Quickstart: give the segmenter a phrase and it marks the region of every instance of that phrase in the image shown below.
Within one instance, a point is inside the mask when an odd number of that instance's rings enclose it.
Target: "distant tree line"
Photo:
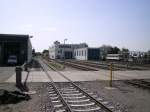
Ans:
[[[129,49],[125,48],[123,48],[121,49],[116,46],[112,47],[114,46],[107,45],[103,45],[100,47],[101,53],[100,55],[103,60],[105,60],[107,55],[108,54],[112,54],[125,53],[129,52]]]
[[[107,54],[118,54],[120,52],[128,52],[129,50],[130,49],[124,48],[121,49],[116,46],[113,47],[109,45],[102,45],[100,48],[102,52],[106,53]]]

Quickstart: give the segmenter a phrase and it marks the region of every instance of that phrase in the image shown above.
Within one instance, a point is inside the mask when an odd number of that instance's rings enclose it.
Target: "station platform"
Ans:
[[[73,81],[87,81],[104,80],[109,80],[110,78],[110,71],[106,70],[102,70],[100,71],[61,71],[62,75],[63,74]],[[113,71],[113,80],[120,80],[137,79],[150,79],[150,71],[141,71],[134,70],[130,71]],[[40,71],[31,71],[29,72],[22,72],[22,82],[48,82],[50,81],[48,77],[45,73],[46,72]],[[67,80],[65,79],[56,72],[54,71],[49,71],[49,74],[52,78],[54,82],[67,82]],[[10,78],[5,81],[6,82],[15,82],[16,80],[16,76],[14,73]]]

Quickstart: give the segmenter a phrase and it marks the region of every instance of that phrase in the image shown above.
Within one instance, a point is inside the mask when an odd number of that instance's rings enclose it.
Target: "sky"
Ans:
[[[105,44],[106,45],[118,46],[120,48],[126,47],[130,50],[135,51],[146,51],[150,50],[150,0],[0,0],[0,33],[13,34],[28,34],[34,36],[31,40],[33,48],[37,51],[42,51],[43,49],[47,49],[52,45],[55,40],[57,40],[63,43],[64,39],[67,38],[66,44],[81,43],[85,42],[91,47],[99,47]]]

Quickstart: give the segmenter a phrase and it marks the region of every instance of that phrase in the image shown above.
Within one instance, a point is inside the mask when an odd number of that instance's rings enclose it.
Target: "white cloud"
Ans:
[[[25,28],[29,28],[29,29],[33,27],[33,25],[31,24],[27,24],[26,23]]]
[[[45,26],[44,31],[51,31],[49,32],[53,31],[56,31],[56,28],[54,27],[46,27]]]

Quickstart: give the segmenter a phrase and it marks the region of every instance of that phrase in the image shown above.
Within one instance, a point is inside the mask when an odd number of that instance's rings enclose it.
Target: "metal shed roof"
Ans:
[[[20,34],[0,34],[0,38],[3,37],[12,37],[25,38],[29,38],[29,35],[26,35],[22,34],[24,35]]]

